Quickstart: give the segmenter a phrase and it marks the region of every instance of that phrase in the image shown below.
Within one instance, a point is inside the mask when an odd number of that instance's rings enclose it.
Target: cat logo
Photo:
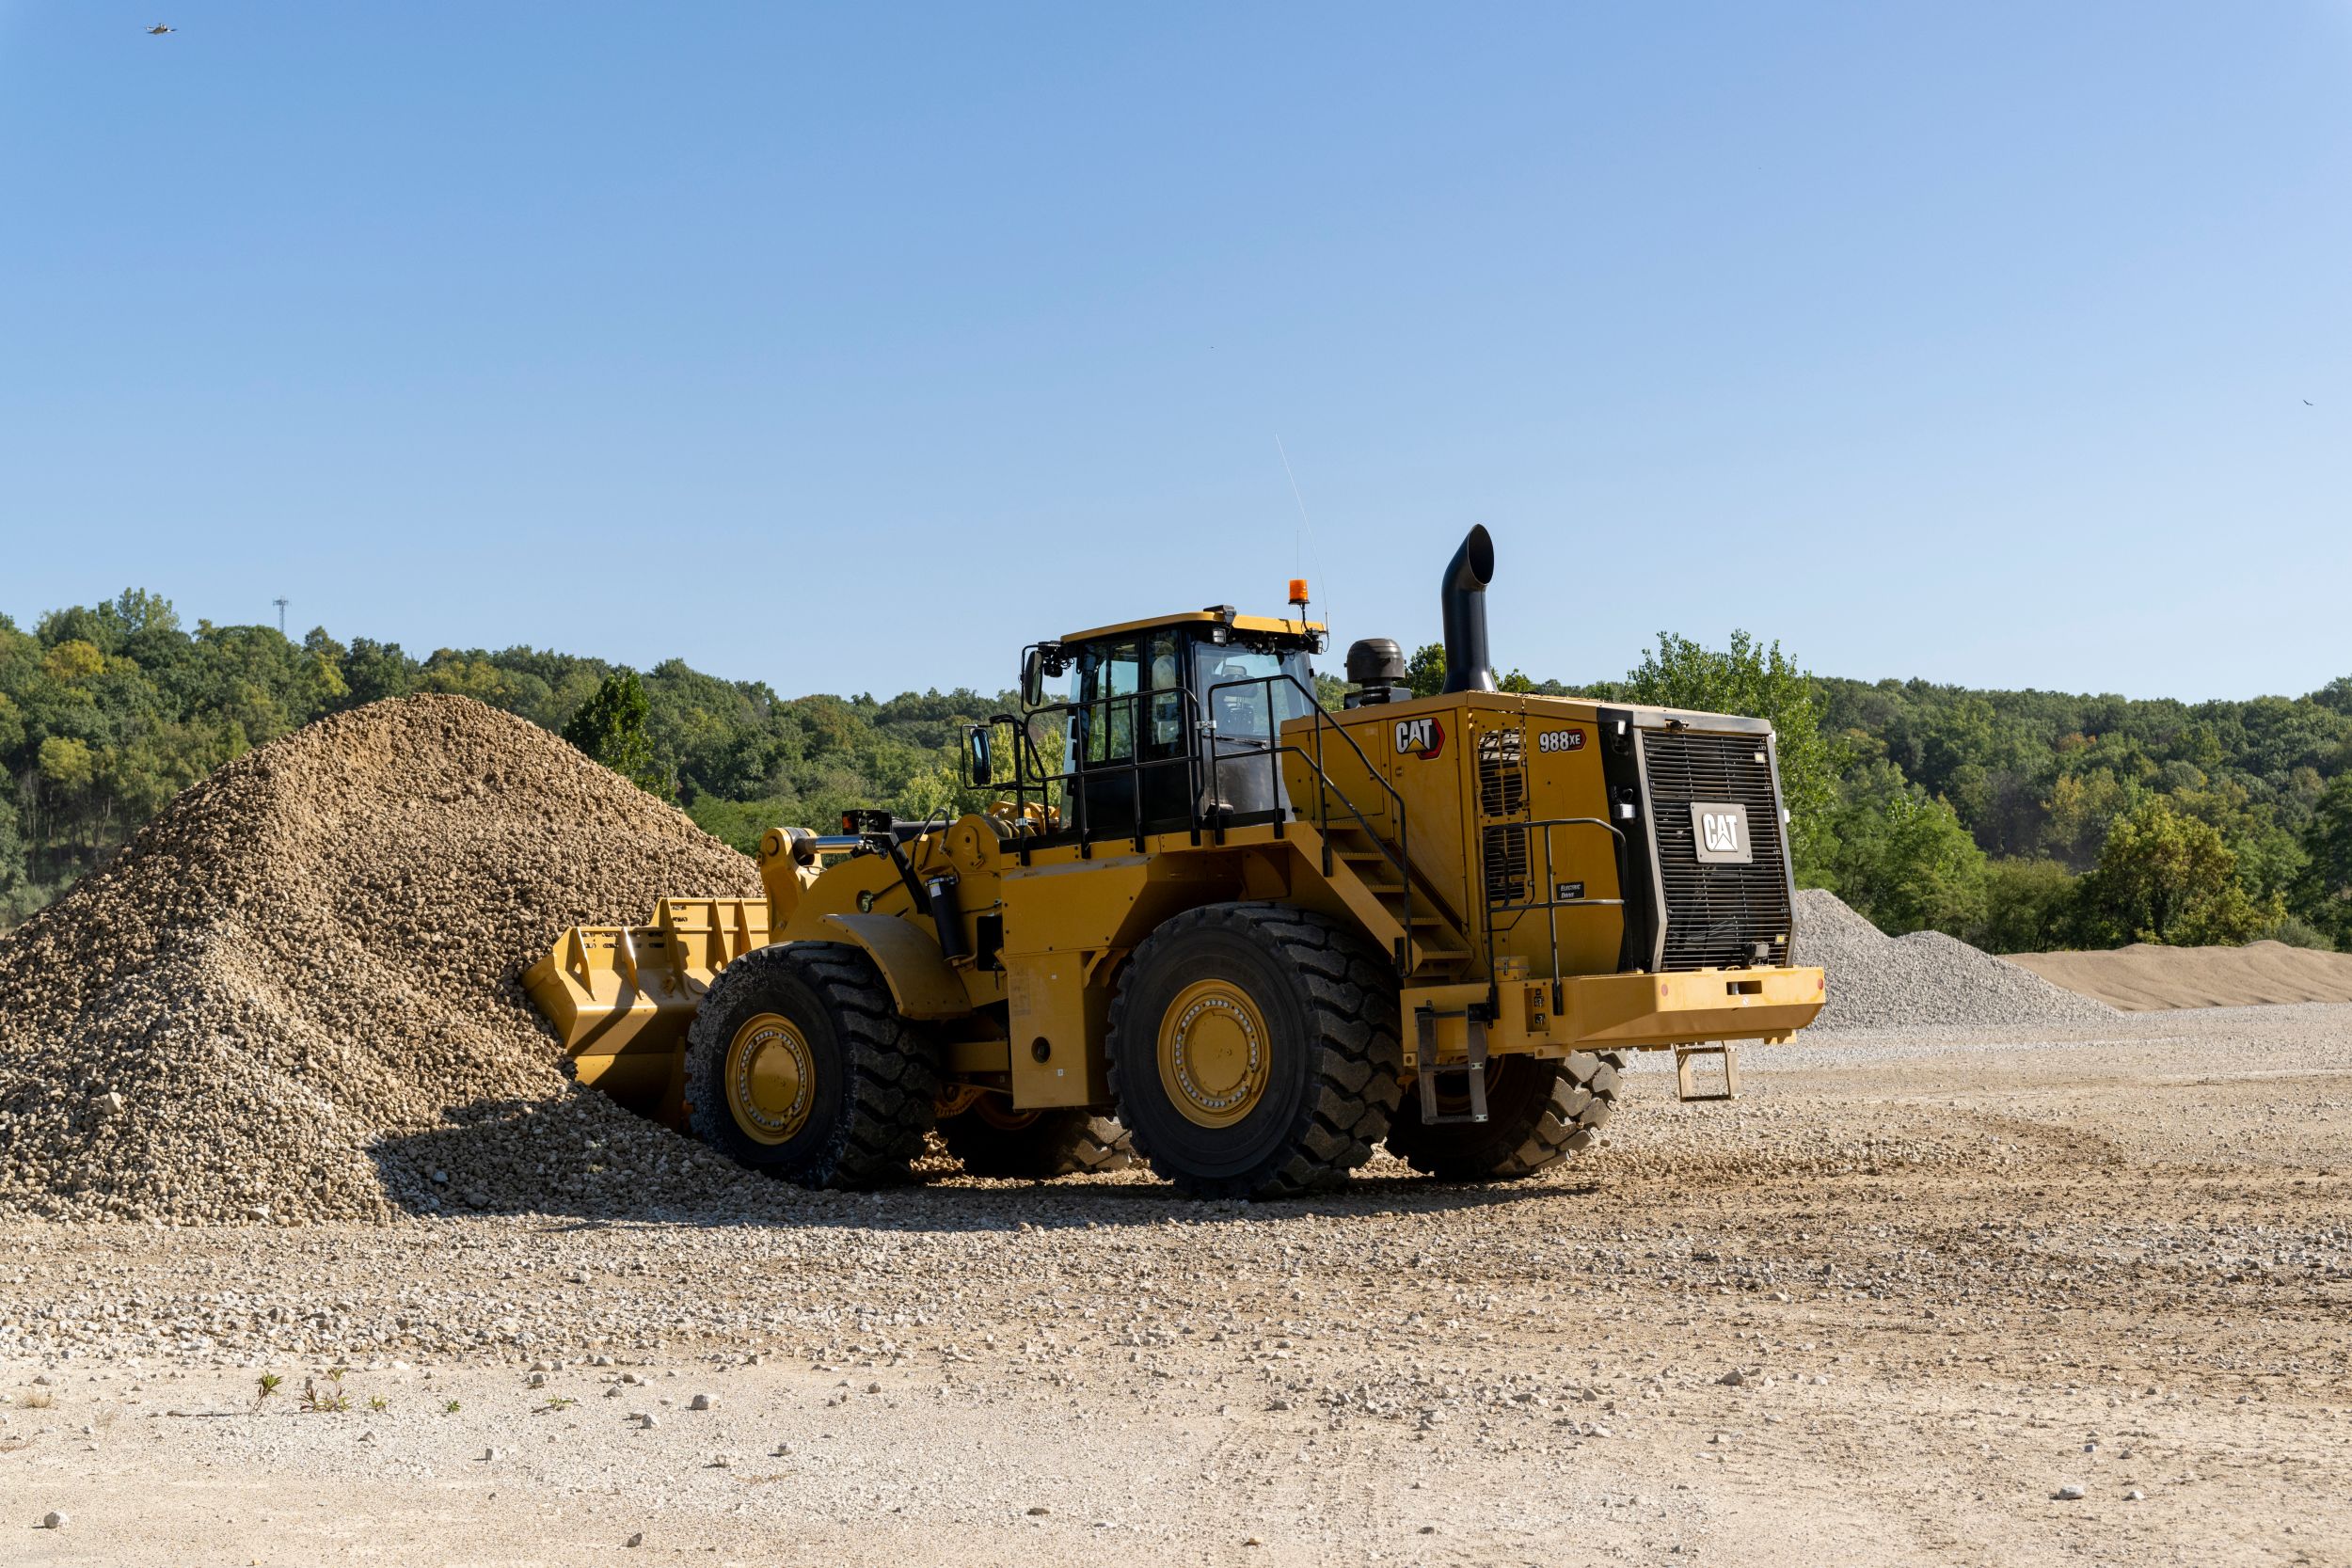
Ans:
[[[1398,721],[1394,726],[1395,750],[1400,754],[1413,754],[1423,760],[1434,760],[1440,754],[1446,737],[1442,723],[1435,715]]]
[[[1754,863],[1754,858],[1745,806],[1737,803],[1693,802],[1691,806],[1695,858],[1703,863]]]

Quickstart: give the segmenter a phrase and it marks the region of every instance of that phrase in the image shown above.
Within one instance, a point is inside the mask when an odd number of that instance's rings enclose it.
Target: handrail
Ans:
[[[1281,757],[1295,754],[1312,770],[1316,783],[1313,820],[1322,837],[1323,874],[1333,876],[1337,863],[1328,835],[1337,806],[1360,828],[1401,879],[1404,936],[1396,957],[1401,972],[1409,973],[1413,958],[1412,921],[1418,886],[1410,859],[1406,803],[1345,727],[1327,714],[1307,685],[1280,672],[1219,683],[1199,696],[1187,689],[1130,692],[1086,701],[1041,704],[1021,715],[993,714],[987,722],[1009,726],[1014,741],[1013,792],[1016,809],[1025,815],[1033,790],[1049,810],[1051,786],[1061,784],[1066,826],[1074,831],[1082,858],[1089,857],[1095,837],[1086,782],[1128,775],[1136,780],[1130,802],[1129,834],[1139,850],[1144,839],[1144,777],[1156,768],[1186,767],[1185,821],[1197,844],[1205,827],[1218,844],[1225,841],[1224,791],[1218,765],[1244,753],[1201,714],[1213,711],[1216,697],[1239,688],[1263,688],[1268,734],[1262,747],[1251,739],[1248,754],[1263,750],[1267,759],[1274,834],[1280,837],[1283,826]],[[1207,744],[1187,747],[1177,756],[1145,759],[1138,755],[1088,764],[1084,758],[1087,727],[1125,706],[1131,714],[1132,754],[1141,751],[1140,704],[1173,697],[1184,706],[1179,720]],[[1394,845],[1327,772],[1324,734],[1335,731],[1393,808]],[[1077,736],[1077,767],[1048,768],[1030,726],[1035,718],[1061,714]],[[1289,721],[1275,719],[1273,694],[1278,680],[1301,694],[1304,711]],[[1281,738],[1284,727],[1303,720],[1312,721],[1313,749]],[[1213,791],[1220,810],[1215,821],[1204,821],[1203,800]],[[1024,840],[1017,850],[1026,864],[1033,846]],[[1294,801],[1290,809],[1304,820],[1309,815]]]
[[[1107,712],[1122,705],[1131,708],[1147,700],[1176,698],[1189,710],[1199,711],[1191,691],[1177,689],[1120,693],[1089,702],[1074,701],[1039,705],[1023,716],[993,715],[989,724],[1005,723],[1012,730],[1015,742],[1014,793],[1016,808],[1025,808],[1030,788],[1043,797],[1050,784],[1062,784],[1065,807],[1071,809],[1082,858],[1090,858],[1093,835],[1087,792],[1080,780],[1133,775],[1137,784],[1131,799],[1129,836],[1138,850],[1142,848],[1144,812],[1143,776],[1151,770],[1181,766],[1187,768],[1187,817],[1197,843],[1200,832],[1198,803],[1198,758],[1190,748],[1175,756],[1145,759],[1136,753],[1121,759],[1085,764],[1083,736],[1089,714],[1097,709]],[[1046,768],[1028,722],[1042,714],[1068,714],[1080,736],[1078,767],[1055,770]],[[1131,754],[1140,752],[1141,726],[1130,712]],[[1030,847],[1025,844],[1020,852],[1025,864]]]
[[[1484,919],[1489,955],[1494,954],[1496,932],[1515,930],[1520,917],[1540,911],[1546,914],[1551,964],[1550,983],[1554,1013],[1563,1010],[1564,980],[1560,964],[1558,913],[1561,909],[1590,907],[1624,907],[1627,840],[1624,831],[1606,819],[1594,817],[1562,817],[1483,823],[1481,879],[1486,877],[1485,853],[1488,835],[1542,831],[1544,874],[1541,885],[1548,893],[1557,895],[1552,831],[1565,827],[1597,827],[1611,834],[1619,896],[1614,898],[1549,898],[1519,903],[1495,897],[1490,882]],[[1507,913],[1514,917],[1508,925],[1498,927],[1495,916]]]
[[[1287,673],[1227,681],[1209,689],[1202,704],[1213,711],[1216,695],[1232,689],[1257,686],[1265,688],[1268,768],[1276,800],[1280,799],[1279,757],[1295,753],[1313,770],[1317,784],[1316,827],[1323,841],[1324,875],[1333,875],[1334,858],[1328,836],[1330,820],[1329,799],[1335,796],[1398,875],[1405,902],[1403,945],[1398,957],[1400,971],[1409,973],[1412,961],[1412,923],[1416,879],[1410,863],[1407,815],[1400,794],[1372,763],[1347,728],[1330,718],[1310,689]],[[1331,781],[1324,765],[1323,734],[1327,728],[1336,733],[1359,760],[1365,774],[1393,803],[1396,831],[1394,849],[1350,798]],[[1305,711],[1290,721],[1278,721],[1274,715],[1273,686],[1278,680],[1290,686],[1305,699]],[[1311,757],[1303,747],[1280,739],[1283,725],[1311,720],[1316,743]],[[1223,740],[1212,723],[1206,726],[1213,780],[1216,762],[1223,760]],[[1278,816],[1275,832],[1279,836],[1281,825]]]

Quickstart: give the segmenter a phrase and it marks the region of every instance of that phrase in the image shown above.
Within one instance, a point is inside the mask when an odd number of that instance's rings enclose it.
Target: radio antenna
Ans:
[[[1299,528],[1296,542],[1297,573],[1301,578],[1310,577],[1307,562],[1311,527],[1282,438],[1276,433],[1275,439],[1299,517]],[[1327,595],[1327,624],[1332,620]]]

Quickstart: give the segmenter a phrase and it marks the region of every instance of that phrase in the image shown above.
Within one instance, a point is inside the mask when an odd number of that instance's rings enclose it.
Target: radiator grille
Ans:
[[[1478,739],[1478,766],[1481,816],[1490,823],[1499,818],[1525,817],[1527,780],[1524,765],[1525,733],[1513,730],[1483,732]],[[1530,857],[1529,835],[1525,827],[1488,826],[1483,831],[1484,872],[1489,904],[1518,903],[1527,896]]]
[[[1788,964],[1791,926],[1787,852],[1767,742],[1763,736],[1640,731],[1649,793],[1649,822],[1656,851],[1666,921],[1661,968],[1669,971]],[[1746,864],[1709,864],[1699,862],[1690,806],[1696,801],[1737,803],[1745,806],[1754,863]]]

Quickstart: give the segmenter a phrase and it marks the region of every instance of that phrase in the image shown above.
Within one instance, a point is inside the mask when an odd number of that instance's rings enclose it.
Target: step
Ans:
[[[1738,1051],[1736,1041],[1677,1045],[1675,1053],[1678,1099],[1685,1103],[1730,1101],[1739,1097]],[[1723,1086],[1719,1092],[1700,1092],[1694,1069],[1697,1059],[1710,1055],[1719,1058]]]
[[[1475,1016],[1467,1018],[1468,1050],[1465,1061],[1442,1064],[1436,1061],[1436,1013],[1426,1008],[1416,1011],[1417,1049],[1417,1076],[1422,1122],[1425,1125],[1481,1124],[1489,1119],[1486,1080],[1488,1058],[1485,1022]],[[1467,1102],[1464,1114],[1442,1113],[1438,1098],[1439,1073],[1464,1074]]]

